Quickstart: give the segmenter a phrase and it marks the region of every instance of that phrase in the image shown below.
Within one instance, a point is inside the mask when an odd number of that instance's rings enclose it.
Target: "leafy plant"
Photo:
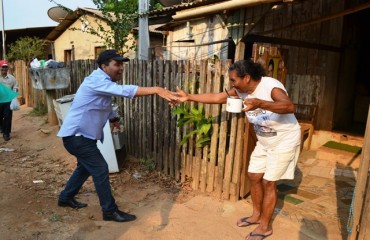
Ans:
[[[194,124],[195,129],[186,134],[181,141],[180,144],[181,145],[185,144],[188,140],[188,139],[194,135],[196,135],[196,147],[201,148],[209,144],[211,140],[211,136],[212,118],[210,117],[206,118],[204,112],[203,106],[201,104],[198,109],[194,107],[190,108],[186,103],[185,105],[174,108],[171,112],[175,115],[179,115],[177,122],[177,127],[181,127],[187,125]]]
[[[47,114],[47,107],[42,105],[43,106],[33,108],[31,112],[28,114],[31,116],[43,116]]]
[[[150,172],[154,170],[156,165],[155,161],[152,159],[146,159],[142,158],[141,160],[140,158],[140,163],[142,167],[145,171],[149,171]]]
[[[22,37],[12,44],[9,45],[9,52],[7,55],[8,60],[23,60],[27,62],[29,62],[34,58],[36,57],[41,58],[45,56],[46,55],[45,48],[46,44],[47,46],[48,41],[41,39],[37,37],[30,37],[26,36],[28,37]]]

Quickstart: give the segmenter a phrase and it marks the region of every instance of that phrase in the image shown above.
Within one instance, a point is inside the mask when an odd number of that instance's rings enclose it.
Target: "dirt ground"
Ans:
[[[91,179],[86,182],[77,198],[81,201],[88,203],[88,207],[79,210],[57,207],[57,198],[74,168],[76,163],[74,157],[68,154],[62,145],[61,139],[55,136],[60,127],[48,125],[46,116],[30,116],[31,109],[24,106],[20,110],[13,113],[13,128],[10,141],[6,142],[0,138],[0,239],[10,240],[27,239],[37,240],[44,239],[66,239],[70,240],[85,239],[114,240],[118,239],[131,240],[151,239],[170,240],[204,240],[213,239],[220,240],[243,239],[255,227],[239,228],[235,225],[238,218],[250,215],[252,207],[249,199],[236,202],[222,201],[206,194],[194,191],[186,185],[181,186],[172,180],[156,172],[149,173],[144,170],[139,161],[129,156],[126,160],[122,172],[110,175],[113,192],[120,209],[136,215],[138,219],[130,223],[103,222],[98,200]],[[280,214],[274,221],[274,233],[269,239],[339,239],[335,233],[333,238],[322,238],[314,235],[316,230],[310,233],[302,229],[302,221],[291,221]],[[289,206],[284,205],[284,211],[289,212]],[[336,224],[333,220],[332,229],[336,229]],[[330,232],[331,226],[325,228]],[[140,178],[136,177],[139,172]]]

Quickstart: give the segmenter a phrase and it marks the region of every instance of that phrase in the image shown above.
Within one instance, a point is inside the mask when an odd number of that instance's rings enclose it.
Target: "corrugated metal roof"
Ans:
[[[176,11],[187,9],[203,5],[219,2],[224,2],[224,0],[195,0],[195,1],[188,3],[184,3],[167,7],[160,9],[153,10],[148,12],[148,15],[151,16],[160,15]]]

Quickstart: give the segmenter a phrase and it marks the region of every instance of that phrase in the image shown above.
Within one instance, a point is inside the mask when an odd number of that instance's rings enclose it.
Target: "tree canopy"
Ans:
[[[45,48],[46,44],[47,46],[48,41],[41,39],[37,37],[30,37],[26,36],[28,37],[23,37],[19,39],[14,43],[9,45],[9,51],[7,55],[7,59],[11,61],[16,60],[23,60],[27,62],[30,62],[34,57],[40,58],[44,57],[46,53]]]

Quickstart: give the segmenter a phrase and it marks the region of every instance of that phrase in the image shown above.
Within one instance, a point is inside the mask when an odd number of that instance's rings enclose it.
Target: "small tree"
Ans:
[[[9,51],[7,55],[8,60],[12,61],[17,60],[23,60],[27,63],[29,63],[32,59],[36,57],[39,58],[44,57],[46,53],[45,48],[48,42],[47,40],[44,40],[37,37],[30,37],[26,36],[28,37],[23,37],[18,40],[12,44],[9,45]]]

